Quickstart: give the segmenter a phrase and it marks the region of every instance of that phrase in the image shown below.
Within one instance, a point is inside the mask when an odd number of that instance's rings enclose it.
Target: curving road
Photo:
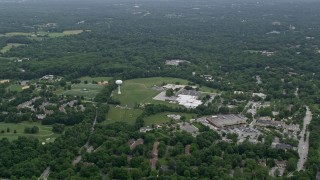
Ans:
[[[312,119],[312,114],[308,106],[306,106],[307,112],[306,110],[306,114],[304,118],[303,128],[300,134],[300,139],[298,147],[299,160],[297,164],[297,171],[303,170],[304,169],[304,165],[307,160],[308,155],[309,143],[309,137],[310,133],[307,129],[307,127],[310,123]],[[306,135],[306,140],[305,138]]]
[[[50,167],[47,167],[43,172],[39,178],[38,179],[38,180],[42,179],[47,180],[48,176],[49,178],[50,171]],[[88,140],[84,146],[87,150],[87,152],[91,153],[93,151],[93,147],[89,145],[89,138]],[[91,133],[93,133],[95,129],[94,130],[96,123],[97,125],[97,110],[96,113],[92,126]],[[72,164],[74,165],[80,162],[82,158],[82,155],[77,156],[73,161]]]

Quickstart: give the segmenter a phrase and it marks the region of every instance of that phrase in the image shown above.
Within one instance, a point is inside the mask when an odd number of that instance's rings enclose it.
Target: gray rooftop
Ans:
[[[179,123],[181,129],[187,132],[192,134],[196,134],[198,132],[198,128],[191,124],[187,123]]]
[[[187,95],[195,96],[200,97],[201,95],[202,94],[198,91],[192,90],[181,89],[183,90],[180,90],[178,94]]]
[[[233,114],[230,114],[226,115],[218,115],[212,116],[207,118],[207,121],[211,124],[219,128],[226,126],[231,126],[235,125],[246,124],[246,118],[242,116]]]
[[[292,149],[292,146],[288,144],[280,143],[281,144],[277,144],[276,147],[278,149]]]

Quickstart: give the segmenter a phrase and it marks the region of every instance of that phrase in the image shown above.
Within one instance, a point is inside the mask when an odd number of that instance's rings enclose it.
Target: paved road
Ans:
[[[160,143],[159,142],[155,142],[153,146],[152,154],[153,158],[150,160],[151,164],[151,169],[156,169],[156,165],[158,160],[158,147]]]
[[[47,167],[43,172],[39,178],[38,179],[38,180],[42,178],[42,179],[47,180],[48,176],[49,178],[50,171],[50,167]],[[93,147],[89,145],[89,139],[84,146],[85,147],[87,148],[87,152],[91,153],[93,151]],[[74,165],[80,162],[82,158],[82,156],[80,155],[78,156],[73,160],[72,164]],[[91,133],[93,133],[95,126],[97,123],[97,110],[96,113],[95,118],[92,125]]]
[[[297,171],[303,170],[304,169],[304,165],[307,160],[308,155],[309,143],[309,138],[310,132],[306,130],[307,126],[308,125],[309,125],[312,119],[312,114],[308,106],[305,108],[307,109],[306,114],[304,118],[303,128],[300,134],[300,139],[298,148],[299,160],[297,164]],[[306,141],[305,138],[305,133],[306,135]]]
[[[299,92],[298,94],[299,90],[299,87],[296,87],[295,93],[294,93],[297,98],[299,98]]]
[[[89,138],[88,140],[84,146],[82,146],[86,148],[88,153],[91,153],[93,151],[93,147],[91,146],[90,145]],[[97,112],[96,110],[96,115],[92,125],[91,132],[92,133],[93,133],[95,129],[95,125],[97,124]],[[82,155],[77,156],[73,161],[72,164],[75,165],[81,161],[82,157]]]
[[[48,177],[50,173],[50,167],[47,167],[38,179],[39,180],[40,179],[47,180]]]

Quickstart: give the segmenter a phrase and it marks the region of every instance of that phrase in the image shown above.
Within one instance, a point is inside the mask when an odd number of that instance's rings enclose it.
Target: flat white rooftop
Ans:
[[[176,100],[179,104],[185,106],[187,108],[195,108],[203,103],[202,102],[202,101],[197,99],[197,96],[185,95],[183,95],[179,94],[177,99]]]

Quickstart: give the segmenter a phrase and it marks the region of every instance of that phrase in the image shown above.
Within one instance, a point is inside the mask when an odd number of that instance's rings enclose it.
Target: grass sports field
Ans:
[[[187,85],[189,81],[182,79],[177,78],[161,77],[155,77],[153,78],[143,78],[135,79],[124,81],[122,87],[121,85],[121,90],[122,94],[120,95],[119,96],[115,90],[112,95],[114,99],[117,99],[121,101],[122,105],[127,105],[130,107],[134,107],[135,102],[136,103],[147,103],[160,104],[164,104],[172,106],[179,106],[175,104],[170,104],[166,102],[153,100],[153,96],[154,97],[161,92],[157,91],[156,91],[151,88],[155,85],[161,86],[164,81],[164,83],[173,84],[178,82],[183,85]],[[209,92],[214,90],[207,87],[201,87],[200,90]]]
[[[52,130],[52,126],[42,125],[40,123],[36,122],[26,122],[28,121],[16,124],[12,123],[7,123],[1,122],[0,125],[0,132],[4,129],[5,133],[0,133],[0,140],[1,139],[5,137],[9,139],[9,140],[13,140],[18,138],[20,136],[36,137],[37,138],[41,141],[44,142],[52,142],[56,139],[55,138],[59,136],[59,134],[53,133]],[[39,133],[37,134],[26,134],[24,133],[24,129],[27,127],[33,127],[31,126],[35,126],[39,127]],[[10,132],[7,132],[7,128],[11,129],[10,130]],[[16,132],[18,133],[14,133],[14,130],[18,131]]]
[[[92,84],[92,81],[100,82],[103,81],[108,81],[113,78],[111,77],[88,77],[88,76],[80,78],[81,82],[80,84],[72,84],[71,86],[71,90],[68,90],[60,89],[55,92],[58,94],[70,95],[75,96],[82,96],[88,99],[92,99],[93,98],[103,89],[104,85],[94,84]],[[86,84],[83,82],[85,81],[89,82]]]
[[[90,99],[95,97],[100,91],[103,87],[103,85],[93,84],[89,83],[87,84],[81,83],[79,84],[74,84],[71,86],[71,90],[65,90],[57,94],[62,94],[76,96],[83,96]]]
[[[196,114],[180,113],[166,112],[162,112],[164,113],[160,113],[146,117],[144,120],[146,125],[159,124],[169,122],[172,120],[166,116],[170,114],[175,114],[179,115],[184,116],[186,117],[186,121],[190,121],[189,120],[197,117],[197,115]]]
[[[114,106],[110,106],[110,109],[107,115],[107,119],[105,122],[106,124],[115,122],[119,122],[124,121],[128,123],[129,124],[133,124],[138,116],[143,112],[141,109],[123,109],[117,108]]]

